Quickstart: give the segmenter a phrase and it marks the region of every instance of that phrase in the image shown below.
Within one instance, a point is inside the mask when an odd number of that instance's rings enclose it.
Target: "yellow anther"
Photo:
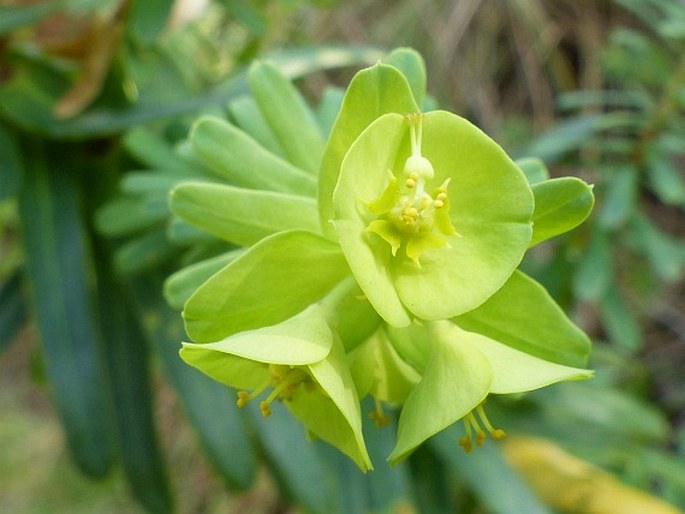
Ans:
[[[496,440],[500,440],[506,437],[506,432],[502,429],[496,429],[491,432],[491,436]]]
[[[411,189],[415,187],[416,185],[416,180],[412,179],[413,178],[408,178],[405,182],[405,186],[409,189]]]
[[[438,193],[435,200],[444,202],[447,200],[448,196],[446,192],[442,191],[443,192]]]
[[[246,406],[250,399],[250,396],[248,392],[244,391],[238,391],[237,393],[238,401],[237,399],[237,404],[239,408],[242,408]]]
[[[444,207],[444,201],[440,200],[441,199],[437,199],[433,202],[433,206],[437,209]]]
[[[500,440],[506,436],[505,430],[499,429],[495,429],[489,421],[481,404],[476,407],[475,411],[478,417],[473,412],[469,412],[463,419],[466,435],[459,440],[459,445],[462,446],[467,453],[471,452],[473,448],[473,433],[475,432],[476,436],[475,441],[476,445],[481,446],[485,443],[487,436],[486,432],[481,427],[481,423],[493,439]]]
[[[261,402],[260,403],[260,409],[264,417],[268,417],[271,415],[270,402],[266,400]]]
[[[416,182],[419,178],[419,173],[415,172],[411,172],[409,175],[409,179],[410,179]]]

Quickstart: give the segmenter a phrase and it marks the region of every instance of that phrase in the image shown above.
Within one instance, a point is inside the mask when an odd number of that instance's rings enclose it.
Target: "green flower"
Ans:
[[[241,407],[254,400],[261,398],[260,407],[264,417],[270,416],[270,405],[274,400],[283,401],[290,411],[301,420],[309,431],[344,452],[365,472],[372,468],[362,436],[359,400],[345,358],[345,351],[336,335],[331,331],[327,319],[327,306],[317,302],[297,315],[279,324],[238,333],[216,342],[203,344],[184,343],[180,353],[185,362],[199,369],[216,380],[239,389],[237,403]]]
[[[422,325],[413,325],[408,328],[391,329],[388,334],[398,350],[421,374],[421,380],[412,390],[403,406],[398,426],[397,443],[389,458],[392,463],[400,462],[427,439],[463,418],[467,435],[460,442],[466,451],[472,450],[474,433],[477,445],[483,444],[487,431],[495,440],[504,437],[504,431],[493,427],[481,406],[489,394],[515,394],[531,391],[560,381],[590,378],[592,371],[551,362],[512,348],[483,335],[467,331],[448,321],[436,321]]]
[[[501,287],[519,264],[530,241],[532,232],[533,195],[524,175],[499,146],[469,122],[449,112],[435,111],[420,115],[386,114],[374,121],[351,146],[342,164],[334,196],[335,216],[333,222],[348,263],[360,286],[376,310],[392,326],[407,326],[413,317],[426,320],[448,319],[477,307]]]

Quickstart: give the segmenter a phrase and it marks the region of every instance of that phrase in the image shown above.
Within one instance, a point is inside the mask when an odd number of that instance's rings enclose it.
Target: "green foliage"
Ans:
[[[652,30],[616,30],[602,59],[610,91],[572,92],[558,99],[569,118],[530,144],[522,159],[512,160],[491,139],[464,118],[435,109],[427,95],[424,59],[406,47],[383,56],[368,48],[310,48],[267,53],[248,68],[248,62],[268,39],[270,11],[282,16],[287,2],[213,3],[214,19],[171,34],[166,26],[171,2],[132,2],[128,12],[116,12],[105,2],[54,2],[0,9],[0,30],[10,50],[0,63],[13,71],[0,84],[0,222],[12,251],[0,266],[0,350],[29,319],[35,319],[41,336],[41,360],[73,459],[87,473],[100,478],[119,465],[135,498],[149,512],[171,512],[179,501],[172,486],[153,415],[159,375],[170,383],[213,469],[233,491],[253,487],[260,466],[274,479],[280,498],[309,512],[381,512],[414,507],[423,513],[485,508],[493,512],[547,512],[559,505],[534,493],[523,469],[496,442],[465,455],[484,428],[498,438],[483,409],[510,432],[549,438],[645,491],[655,486],[674,504],[685,504],[682,463],[665,449],[675,441],[662,412],[642,402],[644,378],[629,357],[643,350],[639,313],[645,313],[639,276],[651,276],[653,283],[678,281],[685,268],[685,246],[657,212],[665,205],[681,214],[685,193],[681,174],[683,8],[662,0],[618,1]],[[67,4],[92,16],[103,38],[85,39],[84,47],[101,49],[82,61],[51,54],[31,29],[34,23]],[[556,382],[586,378],[590,340],[554,300],[572,295],[597,307],[605,335],[618,351],[602,349],[592,362],[598,378],[529,392]],[[322,70],[381,59],[378,63],[355,74],[346,91],[332,86],[304,95],[292,80]],[[433,204],[427,231],[410,232],[398,225],[395,208],[414,194],[417,180]],[[584,170],[594,189],[577,177],[550,178],[546,165],[561,164]],[[217,25],[230,17],[240,27],[225,38]],[[241,389],[237,406],[223,383]],[[263,403],[247,401],[273,386]],[[597,193],[597,214],[580,229],[593,207]],[[21,224],[21,249],[11,238]]]
[[[603,91],[575,91],[559,98],[559,105],[566,111],[566,118],[536,140],[528,148],[529,153],[543,158],[548,164],[562,163],[594,170],[598,212],[591,224],[561,245],[555,254],[555,262],[543,265],[550,269],[558,260],[568,266],[575,298],[598,306],[605,336],[618,347],[634,353],[641,350],[643,343],[639,318],[649,313],[649,301],[658,295],[662,284],[679,282],[685,272],[685,247],[677,231],[664,230],[667,215],[659,215],[662,206],[670,206],[680,217],[685,209],[685,181],[678,163],[682,157],[683,119],[679,104],[685,81],[685,62],[682,58],[683,34],[680,29],[685,11],[682,6],[656,0],[645,2],[627,0],[618,2],[644,22],[649,30],[618,28],[609,37],[609,43],[602,57],[602,71],[609,90]],[[643,273],[646,267],[654,278],[650,291],[631,290],[627,276]],[[620,266],[616,261],[619,255],[624,257]],[[635,257],[626,264],[626,255]],[[578,256],[578,246],[584,248]]]

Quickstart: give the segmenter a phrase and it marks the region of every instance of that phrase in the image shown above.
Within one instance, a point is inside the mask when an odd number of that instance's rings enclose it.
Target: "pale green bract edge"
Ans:
[[[543,286],[520,271],[516,271],[504,285],[482,305],[453,319],[456,324],[465,330],[482,334],[512,348],[536,357],[568,366],[584,366],[590,351],[591,342],[585,333],[572,322],[552,298]]]
[[[335,338],[329,354],[326,359],[310,365],[309,369],[315,380],[326,393],[325,397],[321,395],[310,395],[309,399],[302,395],[296,396],[286,405],[305,425],[311,432],[339,449],[353,460],[363,472],[371,470],[372,466],[363,438],[359,399],[346,360],[344,349]],[[335,405],[335,409],[331,408],[331,404]]]
[[[294,365],[312,364],[325,358],[329,353],[332,342],[332,334],[318,304],[314,304],[302,312],[276,325],[243,331],[216,342],[200,344],[184,343],[184,348],[208,351],[214,351],[269,364]]]
[[[327,236],[334,238],[335,233],[330,223],[334,216],[333,192],[339,177],[340,167],[348,149],[366,127],[381,115],[392,112],[401,113],[419,112],[419,108],[412,94],[411,88],[407,80],[396,67],[379,63],[372,67],[360,71],[354,76],[347,89],[341,109],[331,131],[322,159],[319,177],[319,210],[322,229]]]

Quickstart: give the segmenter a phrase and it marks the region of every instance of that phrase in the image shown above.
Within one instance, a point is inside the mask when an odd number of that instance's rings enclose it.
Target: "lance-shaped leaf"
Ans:
[[[482,305],[453,319],[455,323],[465,330],[482,334],[512,348],[549,361],[572,366],[579,366],[585,363],[590,351],[590,341],[586,334],[574,324],[541,285],[520,271],[516,271],[502,287]]]
[[[325,310],[318,304],[314,304],[296,316],[276,325],[238,333],[215,343],[201,344],[184,343],[181,355],[184,360],[215,379],[231,386],[254,391],[250,395],[241,392],[239,402],[246,402],[258,397],[265,389],[274,388],[260,406],[267,417],[270,411],[268,405],[276,399],[281,399],[312,433],[333,445],[352,458],[363,471],[370,469],[371,465],[362,437],[359,401],[346,363],[344,350],[327,325]]]
[[[224,185],[195,182],[185,182],[171,190],[170,201],[171,210],[177,215],[192,224],[218,237],[238,245],[249,246],[274,233],[290,229],[302,229],[314,232],[319,232],[316,203],[314,199],[274,192],[253,190]]]
[[[378,64],[356,74],[348,86],[340,112],[329,137],[322,160],[319,178],[319,207],[322,225],[325,231],[333,232],[328,222],[334,217],[333,193],[340,171],[341,164],[346,153],[353,142],[370,123],[383,114],[393,112],[399,113],[418,112],[419,108],[414,99],[409,83],[399,70],[393,66]]]
[[[318,172],[321,157],[324,147],[324,141],[315,117],[300,93],[284,75],[274,66],[265,62],[256,62],[249,70],[248,79],[253,96],[270,127],[288,157],[289,161],[304,170],[314,174]]]
[[[533,216],[533,232],[529,247],[534,246],[543,241],[568,231],[578,226],[589,216],[594,204],[594,198],[591,187],[583,181],[574,177],[562,177],[533,184],[531,188],[535,199],[535,210]]]
[[[252,189],[263,189],[305,196],[316,196],[316,180],[311,175],[268,150],[246,133],[222,119],[214,117],[203,117],[196,122],[190,134],[190,142],[193,153],[216,174],[229,180],[231,184]]]
[[[419,116],[407,117],[396,114],[386,114],[370,125],[353,144],[345,158],[334,194],[335,216],[334,224],[351,269],[369,300],[389,324],[399,326],[409,324],[408,311],[418,318],[432,320],[449,318],[475,308],[501,287],[518,265],[530,240],[533,197],[523,173],[495,142],[466,120],[448,112],[434,111],[422,115],[422,134],[419,157],[433,166],[420,197],[416,181],[409,176],[398,181],[397,191],[393,191],[393,180],[404,173],[405,164],[416,157],[414,131],[410,142],[410,124]],[[421,225],[404,225],[406,216]]]
[[[344,257],[337,245],[317,235],[301,231],[288,231],[265,238],[223,269],[215,274],[194,293],[186,304],[183,313],[188,334],[194,341],[203,342],[218,340],[234,333],[277,323],[287,319],[321,298],[349,273]]]

